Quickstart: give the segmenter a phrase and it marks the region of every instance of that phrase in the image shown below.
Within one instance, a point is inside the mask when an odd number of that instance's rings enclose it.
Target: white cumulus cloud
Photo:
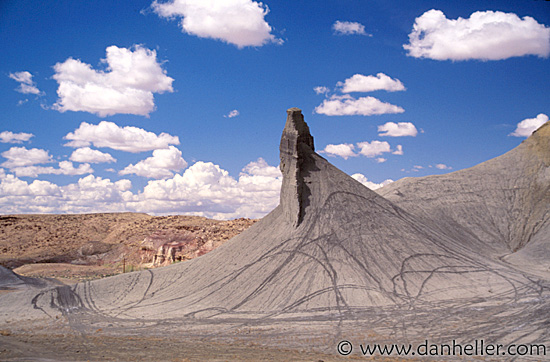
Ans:
[[[11,169],[16,167],[29,166],[37,164],[46,163],[52,162],[52,156],[50,156],[48,151],[41,149],[34,148],[30,149],[23,147],[13,147],[8,150],[1,153],[2,157],[6,158],[8,160],[3,163],[0,166],[5,167]]]
[[[393,180],[389,179],[386,180],[381,183],[375,183],[368,180],[364,175],[360,173],[357,173],[350,176],[353,178],[364,185],[372,190],[374,190],[382,187],[393,182]]]
[[[203,38],[210,38],[223,41],[241,48],[248,46],[260,46],[272,42],[279,43],[283,42],[271,34],[272,27],[264,20],[269,11],[268,7],[263,3],[250,0],[173,0],[162,3],[155,0],[152,4],[153,11],[162,17],[171,19],[176,18],[182,18],[180,24],[183,32]]]
[[[245,166],[242,170],[241,175],[247,175],[264,177],[272,179],[277,179],[283,177],[279,167],[271,166],[261,157],[256,161],[251,162]]]
[[[360,149],[359,153],[365,156],[370,158],[381,155],[385,153],[391,152],[391,148],[389,143],[385,141],[380,141],[374,140],[369,143],[368,141],[364,142],[359,142],[357,145]]]
[[[90,175],[82,178],[76,183],[60,186],[47,181],[35,180],[30,184],[9,173],[5,178],[0,180],[0,206],[3,212],[10,213],[56,213],[111,212],[128,211],[129,209],[126,203],[130,204],[135,196],[129,190],[132,183],[128,180],[122,180],[115,182]]]
[[[84,148],[79,148],[74,151],[69,158],[71,161],[83,163],[107,163],[116,162],[116,159],[111,155],[107,153],[102,152],[98,150],[94,150],[88,147],[82,147]]]
[[[375,76],[371,75],[366,76],[361,74],[356,74],[342,82],[338,82],[336,86],[341,87],[342,93],[361,92],[370,92],[380,90],[385,90],[391,92],[400,91],[404,91],[406,88],[400,80],[392,78],[383,73],[379,73]]]
[[[71,161],[62,161],[58,163],[58,168],[32,165],[33,166],[27,166],[15,167],[10,170],[18,177],[30,177],[35,178],[42,174],[69,175],[73,176],[76,175],[81,175],[89,173],[93,173],[94,171],[88,163],[80,164],[76,169]]]
[[[274,208],[278,204],[280,189],[282,181],[282,174],[279,167],[271,166],[262,158],[260,158],[256,161],[251,162],[243,168],[238,180],[238,186],[245,195],[248,194],[255,198],[264,199],[270,209]],[[265,209],[265,205],[261,205],[262,208]],[[249,204],[246,208],[251,208]]]
[[[39,164],[49,163],[53,162],[53,158],[46,150],[34,148],[30,149],[23,147],[12,147],[0,155],[8,160],[1,164],[0,166],[8,168],[12,172],[18,177],[36,177],[41,174],[74,175],[80,175],[88,173],[93,173],[93,170],[88,163],[84,163],[75,168],[72,162],[68,161],[62,161],[58,163],[58,168],[50,166],[36,166]]]
[[[123,151],[135,153],[165,148],[169,148],[170,145],[179,145],[180,143],[178,136],[172,136],[166,133],[156,134],[143,129],[131,126],[121,127],[112,122],[103,121],[96,125],[82,122],[79,127],[73,132],[67,134],[64,138],[70,141],[64,145],[77,148],[93,145],[99,148],[103,147]]]
[[[527,55],[536,55],[540,57],[547,57],[550,53],[550,29],[543,24],[539,24],[536,20],[528,16],[521,18],[517,14],[497,11],[482,11],[474,12],[469,18],[447,19],[444,13],[439,10],[431,9],[415,19],[412,31],[409,35],[409,43],[402,46],[408,51],[408,55],[417,58],[426,58],[438,60],[466,60],[470,59],[491,60],[498,60]]]
[[[315,112],[319,114],[324,114],[328,116],[357,115],[369,116],[373,115],[403,113],[404,109],[398,106],[383,102],[376,98],[368,96],[369,97],[354,98],[348,95],[334,96],[324,100],[323,103],[315,108]]]
[[[391,153],[395,155],[404,155],[402,145],[397,145],[396,150],[392,152],[389,142],[375,140],[370,142],[360,142],[355,145],[351,144],[329,144],[324,149],[318,152],[327,154],[329,156],[338,156],[347,160],[350,157],[355,157],[361,155],[371,158],[382,155],[384,153]],[[379,157],[374,160],[378,163],[382,163],[387,161],[387,158]],[[354,152],[357,147],[359,149],[358,153]]]
[[[72,162],[68,161],[62,161],[58,163],[59,167],[59,171],[55,171],[54,173],[56,174],[71,175],[80,175],[88,173],[92,173],[94,172],[90,165],[86,163],[78,165],[77,169],[74,167]]]
[[[113,182],[109,179],[104,179],[93,175],[89,175],[80,179],[76,183],[70,184],[62,187],[62,198],[51,200],[51,204],[55,205],[56,202],[60,204],[58,207],[65,212],[72,213],[95,212],[112,212],[129,211],[131,202],[137,199],[129,190],[131,187],[131,182],[125,179]]]
[[[55,73],[53,77],[59,84],[57,92],[59,98],[52,108],[61,112],[70,111],[82,111],[92,113],[102,117],[118,114],[130,114],[148,116],[155,108],[153,93],[173,92],[172,84],[173,79],[167,76],[165,71],[158,62],[156,51],[147,49],[137,44],[133,49],[121,48],[112,45],[106,49],[106,58],[101,61],[106,65],[106,70],[94,70],[92,66],[77,59],[70,58],[62,63],[57,63],[54,67]]]
[[[339,156],[347,160],[350,157],[354,157],[358,156],[354,151],[355,146],[352,144],[328,144],[321,152],[326,154],[330,156]]]
[[[519,137],[528,137],[536,130],[549,120],[549,117],[546,115],[541,113],[535,118],[529,118],[522,121],[517,124],[517,128],[514,132],[509,135]]]
[[[0,205],[9,208],[8,202],[12,200],[16,201],[13,206],[17,204],[16,198],[17,199],[22,196],[32,196],[35,203],[39,200],[33,197],[40,196],[60,196],[60,187],[47,181],[35,180],[30,184],[19,179],[10,173],[0,180]],[[8,208],[6,211],[10,212]]]
[[[22,143],[30,140],[34,135],[29,133],[15,133],[8,131],[4,131],[0,133],[0,142],[5,143]]]
[[[168,213],[172,212],[187,213],[219,218],[228,218],[241,216],[250,217],[261,217],[278,205],[280,188],[282,183],[282,176],[276,167],[270,166],[261,158],[245,167],[237,180],[229,175],[227,171],[210,162],[197,162],[191,166],[182,174],[177,174],[171,179],[150,181],[139,196],[141,201],[136,211],[140,211]]]
[[[20,71],[22,72],[9,73],[9,77],[19,83],[19,87],[15,90],[24,94],[31,94],[40,95],[41,91],[37,88],[35,83],[32,81],[33,76],[30,72],[26,71]]]
[[[340,21],[339,20],[334,23],[332,27],[334,34],[339,35],[355,35],[353,34],[362,35],[370,35],[365,32],[365,26],[358,22]]]
[[[182,152],[172,145],[167,149],[158,149],[153,151],[153,156],[139,162],[134,165],[131,164],[118,173],[121,175],[132,174],[149,178],[160,179],[166,178],[174,176],[173,170],[177,172],[186,168],[188,163],[182,158]]]
[[[419,133],[413,123],[409,122],[402,122],[396,123],[392,122],[388,122],[383,125],[378,126],[379,137],[380,136],[399,137],[410,136],[414,137]]]

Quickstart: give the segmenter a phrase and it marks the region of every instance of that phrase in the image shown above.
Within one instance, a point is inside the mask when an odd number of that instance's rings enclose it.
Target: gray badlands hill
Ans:
[[[443,175],[414,178],[405,178],[384,187],[378,193],[408,212],[424,220],[435,220],[439,228],[445,232],[456,235],[463,239],[465,235],[471,234],[476,250],[484,255],[501,256],[507,255],[504,259],[521,267],[532,267],[541,271],[550,272],[550,123],[546,123],[516,148],[501,156],[471,168]]]
[[[39,288],[52,287],[57,284],[53,281],[45,279],[32,278],[19,275],[8,269],[4,267],[0,266],[0,291],[4,291],[24,289],[29,288]]]
[[[511,153],[468,170],[442,176],[397,182],[376,193],[342,172],[314,152],[313,139],[299,109],[291,108],[288,114],[280,145],[283,180],[280,205],[262,220],[212,252],[193,260],[163,268],[121,275],[96,281],[23,295],[13,293],[0,297],[0,322],[22,318],[52,318],[61,314],[67,317],[72,327],[84,334],[87,325],[148,325],[147,333],[169,322],[170,331],[206,326],[212,335],[228,333],[235,324],[280,326],[277,321],[285,321],[284,331],[265,339],[265,343],[275,343],[282,335],[291,336],[306,323],[317,323],[319,333],[331,336],[331,343],[343,338],[369,335],[369,340],[401,338],[393,343],[426,338],[485,338],[500,341],[549,341],[549,275],[543,271],[548,254],[531,259],[540,266],[537,277],[522,268],[526,258],[548,246],[549,127],[545,126]],[[513,260],[521,269],[498,258],[512,252],[525,254]],[[335,343],[311,347],[334,351]]]

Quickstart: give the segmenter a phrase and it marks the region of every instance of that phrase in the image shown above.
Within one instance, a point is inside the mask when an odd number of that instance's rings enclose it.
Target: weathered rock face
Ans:
[[[236,220],[219,221],[201,226],[189,227],[183,230],[173,228],[157,230],[142,240],[140,247],[140,266],[152,267],[165,266],[176,262],[189,260],[203,255],[215,249],[234,236],[240,233],[257,221],[245,218],[235,219]]]
[[[305,210],[308,194],[304,178],[307,168],[306,162],[311,159],[308,156],[314,152],[314,142],[300,109],[296,108],[291,108],[287,110],[287,121],[281,138],[280,147],[280,166],[283,177],[283,183],[280,196],[280,203],[286,218],[291,225],[295,227],[301,223]]]
[[[141,245],[142,255],[142,264],[150,262],[152,266],[159,266],[168,265],[177,261],[182,261],[191,259],[197,256],[196,253],[200,246],[199,244],[200,240],[191,233],[186,231],[168,230],[162,230],[154,233],[144,239]]]

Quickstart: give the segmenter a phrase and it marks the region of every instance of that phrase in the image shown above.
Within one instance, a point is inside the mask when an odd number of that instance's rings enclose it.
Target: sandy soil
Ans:
[[[20,354],[12,350],[34,350],[36,356],[42,356],[37,361],[47,361],[51,360],[60,361],[66,360],[87,361],[198,361],[311,361],[315,362],[324,361],[349,361],[358,359],[341,358],[324,354],[268,349],[255,346],[238,345],[234,344],[228,345],[216,343],[206,343],[202,341],[192,341],[170,340],[165,338],[113,337],[101,337],[98,331],[98,336],[82,338],[77,336],[57,335],[40,336],[34,335],[24,336],[2,336],[3,347],[0,347],[0,358],[4,361],[28,361],[28,355]]]
[[[58,329],[53,325],[47,335],[44,331],[22,332],[12,332],[7,329],[0,330],[0,361],[7,361],[153,361],[157,362],[170,361],[178,362],[197,361],[240,361],[244,362],[261,361],[281,362],[285,361],[310,362],[365,361],[398,362],[417,362],[422,360],[415,358],[382,357],[342,356],[331,354],[297,350],[293,348],[277,348],[260,345],[260,340],[238,340],[231,343],[224,343],[207,338],[167,336],[114,336],[98,328],[93,334],[79,334],[67,329]],[[431,359],[435,362],[439,359]]]
[[[66,263],[37,263],[35,264],[27,264],[17,268],[13,269],[13,271],[20,275],[31,277],[46,278],[54,278],[69,284],[98,279],[105,277],[122,273],[122,268],[116,265],[77,265]]]

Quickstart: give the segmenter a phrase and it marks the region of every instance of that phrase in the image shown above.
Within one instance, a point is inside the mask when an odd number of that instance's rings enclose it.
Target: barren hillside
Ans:
[[[225,221],[215,220],[194,216],[176,216],[154,217],[146,214],[130,213],[98,214],[75,215],[8,215],[0,216],[0,265],[11,268],[17,268],[18,273],[30,276],[57,277],[71,278],[73,273],[77,279],[86,279],[123,272],[123,268],[130,270],[169,264],[171,260],[166,260],[162,263],[152,264],[155,255],[169,250],[159,250],[165,242],[180,238],[188,244],[183,260],[190,259],[203,254],[217,247],[227,240],[248,228],[256,220],[240,219]],[[152,237],[156,240],[155,249],[150,245],[145,245],[144,241]]]

